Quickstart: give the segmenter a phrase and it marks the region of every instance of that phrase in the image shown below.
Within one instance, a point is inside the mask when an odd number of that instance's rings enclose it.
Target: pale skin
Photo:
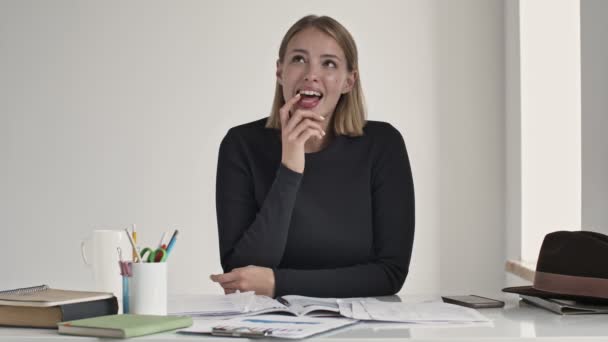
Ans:
[[[308,28],[299,32],[289,41],[284,58],[277,61],[277,81],[282,87],[285,104],[280,110],[282,149],[282,164],[295,172],[303,173],[305,168],[305,154],[320,151],[333,139],[333,132],[328,128],[338,101],[341,95],[350,92],[354,86],[357,75],[356,71],[348,71],[343,50],[333,38],[314,28]],[[229,273],[210,275],[211,280],[218,283],[227,295],[236,292],[253,291],[260,295],[275,297],[275,279],[273,269],[251,265],[246,267],[236,268]],[[318,104],[312,108],[304,108],[300,102],[302,95],[297,93],[303,89],[313,89],[323,94]]]

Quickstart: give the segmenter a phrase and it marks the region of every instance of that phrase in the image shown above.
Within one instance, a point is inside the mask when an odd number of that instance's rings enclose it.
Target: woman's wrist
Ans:
[[[294,172],[301,174],[303,173],[304,169],[304,165],[298,165],[301,164],[291,160],[284,158],[282,160],[282,164],[287,168]]]
[[[271,278],[270,281],[270,297],[273,298],[275,297],[276,293],[276,288],[275,271],[274,269],[270,269]]]

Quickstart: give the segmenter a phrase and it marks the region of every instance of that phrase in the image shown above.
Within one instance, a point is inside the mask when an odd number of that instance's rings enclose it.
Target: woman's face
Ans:
[[[288,43],[284,59],[277,61],[277,79],[282,88],[284,100],[288,100],[300,92],[301,98],[294,109],[300,108],[313,111],[317,114],[327,117],[333,113],[341,95],[351,91],[355,81],[356,73],[348,71],[344,52],[334,39],[322,32],[314,28],[307,28],[296,34]]]

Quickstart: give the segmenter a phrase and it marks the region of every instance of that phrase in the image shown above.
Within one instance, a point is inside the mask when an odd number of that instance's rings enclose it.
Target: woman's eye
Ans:
[[[303,56],[297,55],[292,58],[292,62],[299,63],[303,63],[305,61]]]
[[[326,60],[324,64],[328,67],[332,68],[336,68],[337,66],[335,62],[330,60],[327,61]]]

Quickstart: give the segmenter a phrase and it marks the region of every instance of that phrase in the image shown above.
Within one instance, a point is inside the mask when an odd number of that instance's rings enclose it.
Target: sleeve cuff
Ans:
[[[290,184],[297,185],[299,184],[303,176],[303,174],[292,170],[284,165],[282,162],[277,172],[277,178],[279,178],[285,181]]]
[[[274,271],[275,283],[275,292],[274,290],[275,297],[284,296],[284,295],[288,295],[288,293],[286,293],[286,281],[287,281],[285,272],[279,269],[274,268],[273,271]]]

